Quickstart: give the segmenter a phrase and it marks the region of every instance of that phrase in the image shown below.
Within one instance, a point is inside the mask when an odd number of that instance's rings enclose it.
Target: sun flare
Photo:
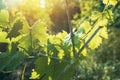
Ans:
[[[41,8],[45,8],[45,0],[40,0],[40,6]]]
[[[5,3],[10,6],[17,6],[17,5],[22,3],[24,1],[22,0],[4,0]]]

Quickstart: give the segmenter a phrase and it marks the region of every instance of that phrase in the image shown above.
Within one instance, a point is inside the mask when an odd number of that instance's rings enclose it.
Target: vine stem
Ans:
[[[29,33],[30,37],[30,44],[32,48],[32,28],[30,28],[30,35]]]
[[[100,25],[91,36],[82,47],[83,48],[80,48],[78,52],[76,57],[78,57],[83,50],[88,44],[92,39],[99,31],[102,27]]]
[[[20,80],[24,80],[25,71],[27,66],[27,63],[25,63],[22,73],[22,79]]]
[[[72,51],[74,55],[74,59],[76,56],[76,54],[74,40],[74,35],[72,29],[72,25],[70,21],[71,20],[69,10],[68,4],[68,0],[65,0],[65,4],[66,12],[68,20],[68,23],[69,27],[68,25],[70,33],[70,37],[72,44]],[[57,80],[61,80],[61,78],[65,73],[71,66],[73,63],[69,63],[71,64],[67,64],[64,69],[58,77]]]
[[[43,54],[42,53],[38,53],[38,56],[48,57],[49,58],[60,61],[64,61],[64,62],[68,63],[70,62],[64,59],[60,59],[56,57]],[[31,58],[36,58],[33,56],[31,56]]]
[[[72,29],[72,25],[70,21],[71,19],[69,10],[68,1],[69,0],[66,0],[65,3],[67,5],[65,5],[67,17],[68,18],[68,22],[70,34],[70,36],[72,44],[72,49],[74,56],[74,58],[76,54],[74,41],[74,35]]]

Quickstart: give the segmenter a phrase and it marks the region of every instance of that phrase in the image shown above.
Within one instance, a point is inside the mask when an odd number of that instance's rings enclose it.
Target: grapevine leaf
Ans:
[[[10,38],[11,41],[11,38],[15,38],[20,35],[19,29],[20,31],[23,27],[23,25],[21,21],[19,20],[17,21],[15,22],[17,23],[14,23],[12,30],[8,33],[7,38]]]
[[[80,42],[81,44],[80,39],[80,38],[76,36],[74,38],[74,43],[77,48],[81,47],[80,46]]]
[[[65,55],[63,50],[61,49],[60,51],[59,49],[58,58],[61,59],[65,56],[63,55]]]
[[[29,34],[24,35],[18,42],[19,42],[19,47],[28,52],[28,51],[32,49],[30,49],[31,45],[31,40]]]
[[[63,32],[59,32],[56,36],[58,38],[62,40],[64,38],[66,38],[64,37],[68,34],[67,33],[66,31],[61,31]]]
[[[48,75],[50,71],[49,72],[48,62],[48,58],[46,57],[41,57],[37,59],[36,58],[35,65],[36,65],[35,70],[36,70],[39,75],[40,73],[40,78],[42,75],[46,75],[43,77],[43,80],[48,80]]]
[[[51,62],[49,66],[50,66],[51,74],[50,75],[52,77],[52,80],[57,80],[57,79],[62,78],[60,80],[70,80],[72,76],[73,72],[72,66],[68,65],[69,69],[66,70],[67,67],[66,67],[67,66],[67,63],[64,62],[58,62],[58,61],[51,60]],[[65,71],[66,70],[66,71]]]
[[[64,39],[63,41],[65,46],[68,47],[73,43],[71,43],[70,34],[68,34]]]
[[[0,11],[0,27],[2,25],[3,26],[7,23],[9,22],[9,12],[7,10],[3,9],[1,10]]]
[[[107,5],[111,5],[115,6],[117,4],[117,0],[103,0],[103,3]]]
[[[1,53],[0,56],[0,71],[4,70],[4,69],[8,71],[10,71],[14,70],[22,63],[23,59],[24,58],[22,53],[21,52],[18,52],[10,54],[8,53]]]
[[[53,44],[61,44],[61,39],[60,39],[55,35],[49,35],[48,37],[49,41]]]
[[[24,58],[24,57],[23,53],[19,52],[15,52],[17,53],[13,53],[11,54],[9,59],[10,63],[6,66],[6,70],[12,70],[12,71],[16,69],[22,62],[23,64]]]
[[[102,38],[97,34],[98,35],[95,35],[88,45],[89,47],[89,48],[93,49],[98,48],[98,45],[99,47],[102,42]]]
[[[30,28],[26,19],[22,16],[16,16],[14,20],[12,21],[12,25],[13,25],[18,21],[19,23],[19,20],[22,24],[22,29],[19,30],[20,35],[21,34],[25,34],[29,33],[29,28]]]
[[[46,75],[41,79],[44,80],[51,80],[49,79],[53,80],[57,80],[60,76],[61,80],[70,80],[72,76],[73,72],[73,68],[71,65],[70,67],[67,71],[66,70],[64,74],[66,75],[63,75],[62,73],[65,68],[67,64],[67,63],[54,60],[55,59],[51,59],[51,61],[48,65],[48,58],[46,57],[41,57],[37,59],[35,63],[36,65],[36,69],[35,67],[36,71],[40,74],[40,78],[42,75]]]
[[[17,47],[19,43],[17,42],[12,42],[11,45],[10,53],[14,53],[17,52],[17,48],[19,47]]]
[[[56,45],[52,44],[48,39],[47,44],[47,52],[48,54],[53,53],[54,53],[55,56],[58,52],[58,51],[55,46]]]
[[[0,32],[0,42],[9,42],[9,40],[7,38],[6,40],[7,34],[6,32]]]
[[[39,20],[37,22],[33,24],[31,32],[32,32],[32,39],[35,40],[33,39],[38,39],[39,40],[41,44],[46,44],[47,40],[47,36],[46,31],[47,31],[46,24],[43,22]]]
[[[4,52],[0,53],[0,59],[4,58],[9,54],[7,52]]]
[[[85,29],[83,28],[79,28],[75,33],[74,31],[74,35],[79,37],[83,36],[82,35],[85,31]]]
[[[83,56],[87,56],[87,51],[88,50],[84,49],[83,50],[81,53]]]
[[[81,28],[79,29],[75,32],[74,33],[74,43],[77,48],[80,48],[81,40],[82,35],[85,31],[85,29]]]
[[[90,19],[93,21],[96,21],[100,16],[101,18],[101,13],[97,11],[93,11],[91,17],[90,15]]]
[[[100,36],[103,38],[108,39],[108,36],[107,27],[103,27],[99,32]]]
[[[60,45],[61,44],[63,39],[66,37],[67,33],[66,31],[62,31],[62,32],[57,33],[59,34],[53,35],[49,35],[48,38],[52,44],[59,44]]]
[[[99,18],[95,26],[99,26],[97,27],[102,26],[103,27],[107,25],[108,24],[108,20],[105,18],[101,18],[103,17]]]
[[[92,27],[88,21],[84,21],[80,26],[80,32],[82,32],[83,33],[85,29],[85,33],[87,33]]]

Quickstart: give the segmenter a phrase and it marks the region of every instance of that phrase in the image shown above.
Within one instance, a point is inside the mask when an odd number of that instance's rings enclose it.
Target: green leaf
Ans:
[[[111,5],[115,6],[116,5],[118,1],[116,0],[103,0],[103,3],[107,5]]]
[[[74,43],[77,48],[80,48],[81,40],[80,42],[82,34],[86,31],[82,28],[80,29],[78,29],[74,34]]]
[[[68,47],[72,44],[71,41],[70,36],[70,32],[63,40],[64,45],[67,47]]]
[[[31,31],[32,33],[32,38],[34,42],[34,39],[38,39],[40,42],[40,44],[46,44],[47,40],[47,36],[46,31],[47,31],[46,24],[43,22],[39,20],[37,22],[33,24]]]
[[[0,61],[8,55],[8,53],[7,52],[4,52],[0,53],[0,58],[1,60]]]
[[[5,26],[7,22],[8,24],[9,20],[9,12],[7,10],[3,9],[1,10],[0,11],[0,25],[4,26],[4,24]]]
[[[80,39],[82,35],[85,31],[83,28],[81,28],[76,31],[74,31],[74,41],[75,47],[76,45],[79,49],[80,45]],[[66,47],[70,47],[72,45],[70,36],[70,32],[63,40],[64,46]]]
[[[7,34],[6,32],[0,32],[0,42],[9,42],[9,40],[7,38],[6,40]]]
[[[20,35],[20,32],[19,32],[23,27],[23,25],[21,21],[19,20],[15,22],[11,31],[8,33],[7,38],[10,38],[11,41],[11,38],[15,38]]]
[[[15,52],[17,53],[12,53],[9,59],[10,61],[10,63],[6,66],[6,70],[9,70],[7,71],[12,70],[13,71],[14,70],[21,64],[22,64],[24,60],[24,57],[23,53],[19,52]]]
[[[58,52],[58,51],[55,46],[56,45],[52,44],[48,39],[47,44],[47,52],[49,55],[52,51],[54,54],[55,56]]]
[[[39,58],[38,58],[35,64],[36,64],[36,69],[35,67],[36,71],[40,74],[40,78],[42,75],[45,75],[42,80],[58,80],[60,77],[61,79],[60,80],[71,80],[71,78],[73,74],[73,66],[68,65],[69,68],[64,72],[65,68],[66,70],[67,63],[65,62],[57,61],[53,59],[51,59],[51,61],[49,65],[48,64],[48,58],[46,57],[41,57]]]
[[[59,80],[57,79],[62,80],[71,80],[73,74],[73,70],[72,66],[71,66],[64,62],[60,62],[58,61],[52,60],[50,66],[51,67],[50,70],[51,70],[50,75],[52,78],[52,80]]]
[[[10,54],[8,53],[1,53],[0,56],[0,71],[6,70],[7,71],[11,71],[16,69],[22,62],[24,58],[23,54],[21,52],[18,52]]]
[[[35,66],[36,64],[35,69],[37,72],[38,73],[40,74],[40,78],[42,75],[46,75],[43,77],[43,80],[48,80],[49,69],[48,64],[48,58],[46,57],[41,57],[37,59],[36,58]]]
[[[26,19],[22,16],[20,16],[16,15],[15,19],[13,19],[13,21],[11,23],[13,26],[15,22],[16,23],[18,21],[20,21],[21,22],[23,26],[22,29],[19,30],[20,34],[25,34],[29,33],[29,30],[30,28]]]
[[[85,29],[83,28],[81,28],[77,30],[74,34],[76,36],[81,37],[84,32],[85,34]]]
[[[88,42],[90,40],[89,44],[88,45],[88,47],[94,50],[95,48],[98,48],[102,42],[102,38],[100,37],[100,34],[99,34],[100,30],[102,28],[98,27],[97,29],[95,28],[93,30],[95,31],[89,33],[88,36],[86,37],[85,41]],[[93,38],[91,38],[92,35],[94,35],[94,37]],[[95,35],[94,34],[95,34]],[[90,39],[91,39],[91,40]]]
[[[80,45],[81,41],[80,43],[80,38],[76,36],[74,38],[74,43],[77,48],[80,48]]]
[[[10,53],[14,53],[17,52],[18,46],[19,43],[17,42],[12,42],[11,44],[11,48]]]
[[[18,41],[19,43],[18,47],[19,46],[22,50],[27,51],[28,54],[28,50],[30,53],[31,49],[29,48],[33,47],[31,45],[31,41],[30,36],[31,35],[27,34],[25,35]]]

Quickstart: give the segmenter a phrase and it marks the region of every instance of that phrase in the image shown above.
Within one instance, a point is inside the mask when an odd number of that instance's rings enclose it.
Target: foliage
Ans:
[[[96,58],[92,56],[95,54],[89,54],[89,52],[94,50],[99,47],[102,43],[104,39],[108,39],[108,31],[107,26],[108,26],[114,22],[114,14],[112,10],[114,9],[118,2],[114,3],[116,4],[111,4],[112,2],[107,3],[105,0],[103,0],[103,2],[98,3],[95,1],[97,4],[97,8],[100,8],[100,10],[100,11],[94,8],[94,6],[89,7],[85,7],[88,8],[85,13],[83,9],[81,13],[82,14],[77,14],[72,18],[75,18],[71,21],[73,25],[73,27],[70,26],[71,25],[69,17],[70,17],[69,12],[68,4],[66,0],[66,7],[67,13],[66,18],[67,18],[68,15],[68,21],[66,20],[68,22],[64,22],[69,24],[70,33],[63,31],[53,35],[47,33],[47,26],[48,28],[47,20],[49,23],[49,19],[45,17],[47,19],[43,19],[43,16],[39,16],[39,15],[39,11],[43,11],[42,9],[40,10],[38,6],[37,2],[32,1],[34,0],[28,1],[25,2],[30,4],[23,6],[27,8],[20,7],[16,10],[21,10],[21,14],[17,14],[13,11],[14,14],[9,14],[13,12],[11,11],[10,12],[6,9],[4,9],[0,10],[0,38],[1,36],[0,42],[2,46],[4,47],[0,47],[1,48],[6,49],[4,50],[0,49],[0,71],[3,72],[10,72],[10,73],[19,68],[19,66],[22,66],[22,72],[20,76],[22,76],[20,79],[24,80],[25,74],[26,73],[27,74],[31,72],[31,77],[29,74],[29,76],[26,80],[30,79],[51,80],[68,80],[89,79],[98,79],[101,77],[101,79],[111,79],[108,77],[106,77],[108,69],[110,68],[114,69],[114,68],[106,66],[101,66],[100,64],[96,64],[98,60],[94,61],[92,60]],[[95,71],[98,75],[99,71],[96,71],[102,68],[104,73],[102,76],[102,72],[100,72],[100,76],[94,76],[92,78],[90,74],[95,74],[91,71]],[[26,10],[30,7],[31,7],[33,12],[38,13],[38,14],[34,15],[33,14],[32,16],[30,11],[26,12]],[[55,13],[56,15],[50,15],[54,17],[58,16],[60,18],[64,18],[60,20],[66,19],[63,15],[60,16]],[[102,9],[98,6],[104,3],[104,7],[102,7]],[[31,6],[32,4],[31,2],[32,2],[37,5],[34,7]],[[28,73],[26,72],[27,68],[31,70]],[[90,65],[86,62],[89,61],[92,63]],[[85,15],[87,11],[91,13],[86,15]],[[61,8],[60,10],[64,10],[58,5],[57,7]],[[109,5],[114,5],[110,8],[109,9]],[[32,21],[29,20],[30,16],[32,20]],[[80,15],[81,19],[78,19]],[[56,24],[57,26],[58,24],[59,20]],[[44,16],[47,15],[48,18],[48,16],[46,13]],[[7,44],[8,45],[4,46],[3,45]],[[53,22],[55,21],[57,20],[53,20]],[[71,29],[74,27],[75,29]],[[88,4],[89,5],[84,5],[86,6],[90,5]],[[37,10],[34,9],[36,8]]]
[[[91,51],[90,49],[89,52],[91,54],[87,54],[87,56],[83,58],[80,59],[79,64],[80,62],[78,69],[78,76],[79,74],[78,80],[80,79],[82,80],[86,79],[99,80],[105,80],[118,79],[120,78],[119,75],[120,75],[119,73],[120,71],[118,67],[120,67],[120,62],[119,64],[120,59],[119,56],[120,58],[119,54],[120,52],[119,47],[120,47],[118,43],[120,43],[119,36],[120,36],[119,29],[117,29],[113,27],[109,29],[110,31],[108,37],[109,35],[109,39],[108,40],[104,40],[103,43],[102,45],[101,43],[101,46],[93,51],[93,50]]]

